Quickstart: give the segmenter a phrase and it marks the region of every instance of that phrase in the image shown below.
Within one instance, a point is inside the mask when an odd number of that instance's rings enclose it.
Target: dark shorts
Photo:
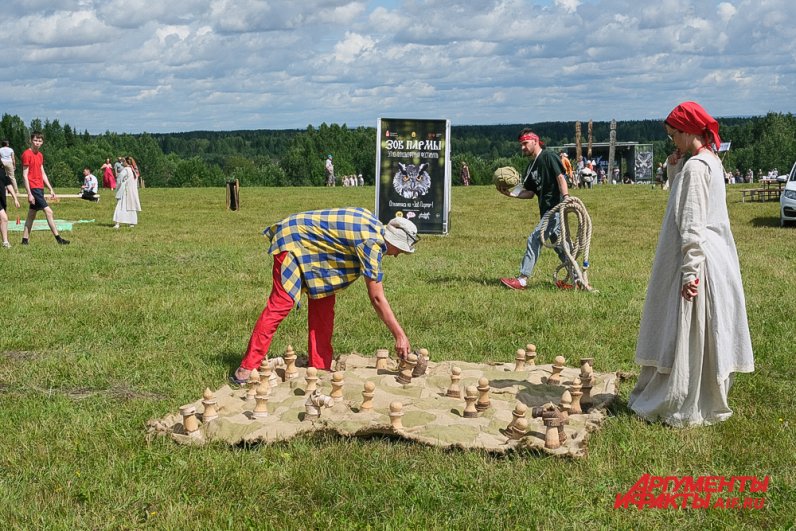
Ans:
[[[48,205],[45,199],[43,189],[31,189],[31,193],[34,198],[34,203],[29,206],[30,209],[38,211],[40,210],[44,210]]]
[[[7,210],[6,191],[6,187],[4,186],[0,186],[0,211]]]

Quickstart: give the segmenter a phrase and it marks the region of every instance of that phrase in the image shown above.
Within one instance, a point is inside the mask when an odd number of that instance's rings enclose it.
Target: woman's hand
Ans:
[[[681,295],[686,301],[691,302],[698,294],[699,278],[687,283],[682,286]]]
[[[667,163],[672,166],[678,165],[677,164],[682,157],[682,152],[678,149],[676,149],[667,159]]]

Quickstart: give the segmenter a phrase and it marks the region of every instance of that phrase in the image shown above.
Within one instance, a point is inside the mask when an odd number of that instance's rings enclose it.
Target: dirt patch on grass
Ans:
[[[42,357],[41,353],[33,351],[4,351],[0,353],[0,357],[5,358],[11,361],[32,361],[38,359]]]

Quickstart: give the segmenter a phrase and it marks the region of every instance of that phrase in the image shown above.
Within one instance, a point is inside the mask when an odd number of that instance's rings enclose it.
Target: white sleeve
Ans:
[[[705,259],[702,245],[705,239],[705,231],[707,212],[709,181],[711,177],[707,164],[703,161],[691,159],[683,166],[682,181],[675,203],[675,218],[681,238],[682,263],[680,268],[682,285],[692,281],[697,278],[699,270]]]

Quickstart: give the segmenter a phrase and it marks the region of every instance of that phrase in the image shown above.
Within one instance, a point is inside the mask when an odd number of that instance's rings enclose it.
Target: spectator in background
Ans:
[[[364,186],[364,179],[362,174],[360,172],[358,175],[358,185],[360,186]]]
[[[114,165],[114,167],[115,173],[117,181],[118,181],[120,173],[122,172],[124,168],[124,163],[123,165],[124,159],[120,155]]]
[[[137,213],[142,210],[139,197],[137,179],[132,168],[132,157],[123,158],[123,168],[118,181],[118,187],[116,193],[117,202],[113,218],[115,222],[114,229],[118,229],[121,223],[128,224],[132,229],[137,223]]]
[[[96,176],[93,175],[90,168],[86,167],[83,169],[84,181],[80,191],[80,198],[89,201],[98,202],[100,198],[96,196],[98,189],[98,182]]]
[[[566,177],[567,175],[568,184],[572,186],[577,186],[573,180],[573,168],[566,151],[561,150],[559,154],[561,161],[565,171]]]
[[[29,245],[29,239],[38,211],[44,211],[48,226],[59,245],[67,245],[71,242],[61,237],[55,223],[53,211],[46,202],[44,195],[45,184],[49,190],[51,199],[55,199],[55,194],[44,168],[44,156],[40,149],[44,141],[43,133],[34,130],[31,135],[31,147],[22,153],[23,178],[28,198],[29,208],[22,236],[22,245]]]
[[[110,158],[106,158],[105,163],[101,167],[103,174],[103,187],[108,188],[112,191],[114,191],[116,187],[116,180],[113,167],[110,161]]]
[[[334,168],[332,160],[333,158],[332,154],[328,154],[325,162],[326,184],[327,187],[335,187],[335,181]]]
[[[15,176],[15,170],[16,160],[14,150],[9,145],[9,140],[3,140],[0,149],[0,161],[5,171],[6,176],[14,190],[15,195],[19,194],[17,182]]]
[[[10,248],[10,244],[8,240],[8,226],[7,207],[6,192],[8,191],[12,196],[16,208],[20,208],[18,197],[7,175],[4,167],[0,164],[0,235],[2,238],[2,248]]]
[[[460,175],[461,181],[463,186],[470,186],[470,174],[468,166],[464,161],[461,168]]]

